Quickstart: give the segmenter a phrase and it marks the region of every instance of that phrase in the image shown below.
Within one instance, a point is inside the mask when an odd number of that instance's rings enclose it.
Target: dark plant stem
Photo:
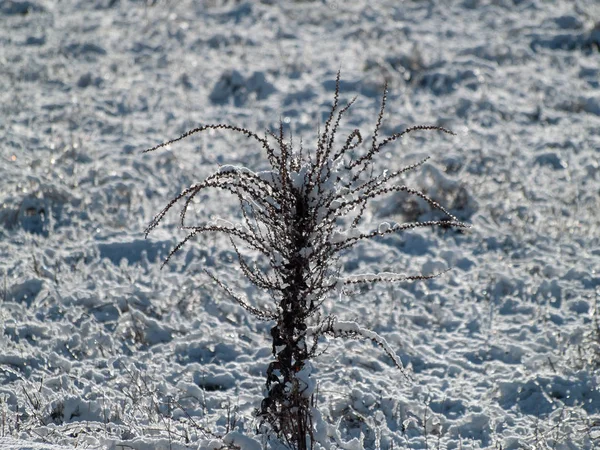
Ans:
[[[260,414],[276,431],[291,435],[291,441],[297,443],[299,450],[305,450],[307,427],[310,411],[310,397],[303,394],[304,388],[303,383],[295,375],[306,368],[306,363],[310,356],[304,337],[307,328],[306,319],[310,312],[311,305],[306,300],[309,289],[307,282],[309,274],[310,262],[301,252],[308,244],[308,237],[311,233],[306,198],[299,192],[294,189],[294,214],[290,216],[289,230],[293,241],[288,260],[284,263],[282,272],[285,285],[278,310],[279,316],[276,324],[271,330],[275,360],[269,366],[266,385],[268,394],[263,401]]]
[[[470,228],[438,203],[419,190],[400,184],[404,174],[422,165],[428,159],[394,170],[375,171],[375,163],[384,148],[407,134],[420,131],[435,131],[452,135],[452,131],[433,125],[412,127],[379,141],[378,137],[383,121],[387,89],[385,89],[370,146],[355,155],[364,139],[357,128],[338,146],[335,138],[342,115],[349,110],[355,98],[338,110],[340,75],[338,71],[333,104],[323,132],[319,131],[315,152],[294,151],[292,141],[285,142],[282,122],[278,132],[267,130],[264,138],[245,128],[224,124],[203,125],[147,150],[154,151],[198,133],[210,130],[224,130],[239,133],[260,144],[266,154],[271,170],[256,172],[244,167],[225,166],[202,181],[182,190],[155,216],[146,229],[146,235],[156,228],[171,208],[181,203],[180,226],[187,234],[166,257],[165,263],[187,242],[203,233],[222,233],[230,238],[244,276],[260,290],[269,292],[273,305],[261,307],[235,293],[212,273],[206,272],[234,301],[259,320],[274,321],[275,325],[271,328],[273,361],[268,365],[265,397],[256,412],[261,421],[261,433],[274,433],[292,450],[307,450],[314,446],[312,406],[314,383],[310,380],[312,365],[310,360],[316,355],[320,336],[367,338],[382,348],[404,374],[402,363],[383,337],[355,322],[342,321],[331,315],[322,318],[318,313],[326,298],[346,285],[368,284],[430,279],[443,274],[426,275],[397,273],[355,274],[349,277],[340,276],[339,256],[360,243],[413,229],[433,226],[463,229]],[[401,191],[424,201],[444,218],[437,220],[384,224],[374,229],[361,229],[365,211],[373,200]],[[208,189],[216,189],[238,198],[243,218],[242,223],[204,222],[194,226],[186,225],[186,214],[195,197]],[[264,268],[248,262],[240,249],[239,244],[258,254],[257,260],[269,262]]]

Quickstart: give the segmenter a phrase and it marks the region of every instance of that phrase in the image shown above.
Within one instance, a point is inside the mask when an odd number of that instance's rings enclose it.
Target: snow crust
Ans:
[[[316,394],[315,431],[321,449],[444,449],[600,448],[600,225],[600,35],[598,2],[591,0],[317,1],[15,0],[0,2],[0,449],[134,448],[139,450],[216,448],[226,442],[250,449],[263,448],[253,413],[262,399],[267,365],[271,360],[270,324],[252,319],[205,275],[206,268],[257,306],[273,307],[270,297],[245,283],[229,240],[218,235],[191,240],[162,271],[161,262],[183,236],[175,212],[145,241],[142,230],[173,196],[216,171],[243,171],[274,182],[262,148],[255,140],[221,130],[210,130],[144,156],[139,152],[198,126],[222,122],[255,130],[278,129],[280,120],[297,148],[313,152],[333,100],[336,72],[341,69],[340,105],[358,95],[334,142],[340,148],[354,128],[359,128],[366,143],[355,150],[357,157],[370,146],[385,79],[390,85],[380,139],[417,124],[436,124],[456,131],[456,138],[418,131],[386,148],[372,173],[390,172],[432,157],[401,182],[422,190],[474,229],[467,233],[436,229],[410,230],[358,245],[340,261],[344,278],[369,273],[432,274],[451,268],[446,275],[424,282],[349,287],[323,304],[323,313],[338,316],[341,326],[379,334],[410,376],[405,378],[382,349],[366,340],[331,339],[304,378],[307,393]],[[384,230],[396,223],[438,218],[425,202],[397,192],[365,211],[365,230]],[[235,196],[208,191],[194,200],[185,223],[240,223]],[[334,243],[359,234],[356,230],[334,235]],[[304,178],[302,171],[292,180],[298,188]]]

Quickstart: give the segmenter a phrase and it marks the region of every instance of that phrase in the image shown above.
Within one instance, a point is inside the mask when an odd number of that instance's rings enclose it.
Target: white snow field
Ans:
[[[341,103],[359,96],[340,127],[338,143],[357,127],[369,145],[386,79],[390,87],[381,138],[421,123],[455,130],[456,137],[418,131],[388,147],[374,171],[392,170],[432,157],[407,177],[407,184],[422,190],[474,228],[465,232],[435,228],[408,231],[369,242],[342,256],[343,275],[383,272],[427,274],[452,269],[430,281],[370,285],[327,300],[323,311],[381,334],[407,370],[408,380],[384,351],[370,341],[329,339],[313,365],[320,416],[317,449],[600,449],[600,4],[595,0],[394,0],[384,1],[0,0],[0,448],[13,450],[70,448],[153,449],[279,448],[255,432],[259,424],[253,413],[263,398],[267,365],[272,361],[269,323],[251,318],[203,272],[206,267],[255,305],[268,305],[271,299],[245,281],[228,238],[209,234],[186,244],[161,271],[161,262],[183,236],[175,211],[145,240],[143,229],[174,195],[228,163],[260,171],[268,168],[263,148],[242,136],[220,131],[205,132],[149,154],[141,151],[200,125],[222,122],[262,132],[283,125],[306,150],[313,149],[333,101],[336,72],[341,70]],[[428,204],[394,193],[365,212],[364,230],[388,223],[432,218]],[[198,198],[190,221],[241,220],[235,197],[216,192]]]

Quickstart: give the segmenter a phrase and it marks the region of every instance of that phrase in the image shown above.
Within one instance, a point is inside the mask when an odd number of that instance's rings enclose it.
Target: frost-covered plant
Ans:
[[[318,133],[315,151],[295,150],[291,139],[285,141],[282,123],[277,132],[267,130],[263,137],[245,128],[225,124],[205,125],[144,151],[150,152],[206,130],[226,130],[240,133],[260,144],[265,152],[271,170],[255,172],[248,168],[226,165],[202,181],[185,189],[168,203],[154,218],[146,229],[146,236],[157,226],[172,207],[181,201],[180,227],[189,233],[170,253],[164,263],[188,241],[202,233],[222,233],[229,236],[244,276],[260,290],[268,292],[274,304],[269,309],[256,306],[234,292],[212,273],[206,272],[233,300],[258,319],[275,322],[271,329],[273,360],[267,368],[266,395],[257,411],[264,433],[271,429],[291,448],[305,449],[313,447],[315,428],[312,423],[315,414],[311,403],[315,384],[311,377],[311,359],[316,355],[320,336],[366,337],[381,346],[401,371],[402,367],[400,360],[382,337],[356,323],[339,321],[336,317],[318,314],[325,299],[345,285],[354,284],[428,279],[434,276],[382,273],[348,277],[341,276],[338,263],[339,255],[362,242],[411,229],[435,226],[465,228],[469,227],[421,191],[397,183],[404,174],[423,164],[427,159],[402,168],[375,173],[374,163],[383,149],[406,134],[420,130],[431,130],[452,134],[449,130],[436,126],[414,126],[379,141],[379,135],[386,102],[386,86],[372,139],[364,147],[361,132],[355,128],[342,143],[335,140],[341,119],[357,98],[339,109],[339,73],[337,74],[334,102],[323,131]],[[403,192],[422,199],[445,216],[445,220],[384,224],[369,232],[360,227],[366,207],[371,201],[395,192]],[[223,220],[193,225],[186,224],[186,215],[194,197],[211,187],[237,196],[243,220],[236,224]],[[240,249],[240,243],[260,256],[250,262]]]

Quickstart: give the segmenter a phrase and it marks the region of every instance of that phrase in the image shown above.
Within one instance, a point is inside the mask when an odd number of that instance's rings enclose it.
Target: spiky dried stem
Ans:
[[[273,308],[257,307],[235,293],[212,273],[206,273],[235,302],[258,319],[275,321],[271,330],[274,360],[268,365],[265,397],[257,413],[265,423],[293,448],[306,449],[311,435],[310,399],[313,393],[307,381],[310,376],[310,359],[316,356],[320,336],[346,337],[366,337],[381,346],[397,367],[403,370],[398,358],[382,337],[351,322],[340,322],[334,317],[326,317],[316,326],[308,326],[327,297],[342,286],[352,284],[426,280],[440,275],[384,273],[340,277],[337,261],[341,253],[362,242],[411,229],[433,226],[455,228],[469,228],[446,209],[422,192],[407,186],[392,184],[406,173],[422,165],[428,158],[397,170],[374,175],[374,163],[383,148],[405,135],[420,130],[454,133],[439,126],[416,126],[394,134],[379,142],[387,97],[386,86],[369,148],[364,154],[353,159],[352,154],[364,141],[358,128],[351,132],[338,150],[334,147],[341,118],[350,109],[356,97],[338,111],[340,76],[338,71],[333,105],[322,132],[318,131],[316,149],[313,153],[303,150],[301,140],[299,152],[294,150],[292,138],[286,142],[281,121],[277,132],[267,130],[264,139],[248,129],[222,124],[206,125],[190,130],[179,137],[150,148],[147,152],[168,146],[193,134],[213,129],[238,132],[262,145],[271,169],[264,172],[253,172],[246,168],[226,166],[204,180],[181,191],[155,216],[146,229],[147,236],[176,204],[181,204],[180,227],[189,233],[169,254],[165,263],[187,242],[200,234],[221,233],[228,236],[236,253],[241,271],[249,282],[268,292],[275,304]],[[396,224],[371,231],[359,230],[364,213],[372,201],[395,192],[402,192],[421,199],[446,217],[441,220]],[[241,210],[242,223],[236,224],[224,221],[186,226],[186,214],[195,197],[207,189],[215,189],[234,195]],[[252,263],[244,257],[242,247],[256,252],[268,265]],[[275,148],[268,142],[269,137],[276,142]]]

